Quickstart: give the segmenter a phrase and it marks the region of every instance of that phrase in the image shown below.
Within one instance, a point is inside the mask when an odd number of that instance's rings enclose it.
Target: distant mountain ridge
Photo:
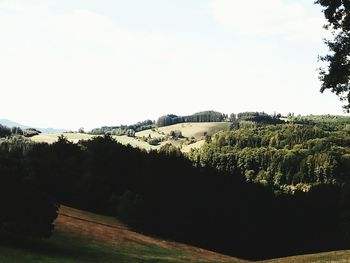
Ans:
[[[45,128],[42,128],[25,125],[15,122],[11,120],[5,119],[0,119],[0,124],[11,128],[12,127],[19,127],[22,129],[34,128],[42,132],[43,133],[53,134],[56,133],[62,133],[68,131],[65,129]]]

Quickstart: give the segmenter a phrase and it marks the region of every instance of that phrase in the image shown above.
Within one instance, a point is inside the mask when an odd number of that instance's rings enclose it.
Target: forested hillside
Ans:
[[[240,122],[238,127],[233,127],[232,131],[218,133],[210,138],[203,147],[190,153],[190,157],[197,166],[211,166],[223,171],[233,174],[245,176],[247,180],[279,187],[287,185],[299,185],[302,189],[306,185],[321,183],[338,183],[350,181],[350,118],[332,118],[323,116],[318,117],[290,118],[285,124],[269,125],[263,125],[257,122]]]
[[[6,170],[21,171],[18,175],[20,180],[36,187],[37,191],[44,194],[59,203],[82,209],[115,216],[137,229],[155,235],[192,244],[234,256],[256,259],[330,250],[343,247],[349,242],[348,237],[350,230],[348,219],[349,188],[345,185],[321,184],[304,193],[298,191],[293,194],[281,192],[277,193],[270,187],[248,181],[238,172],[217,170],[208,166],[196,167],[174,147],[164,146],[158,152],[152,151],[148,153],[138,149],[119,144],[109,135],[74,144],[62,137],[54,144],[34,143],[14,137],[3,140],[0,146],[1,154],[9,160],[3,166]]]

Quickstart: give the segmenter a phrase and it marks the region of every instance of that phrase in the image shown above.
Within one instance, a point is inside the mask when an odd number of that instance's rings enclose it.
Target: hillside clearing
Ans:
[[[192,148],[193,149],[197,149],[200,148],[204,145],[205,141],[206,140],[200,140],[196,142],[191,144],[185,145],[182,146],[181,151],[184,153],[190,152]]]
[[[149,250],[154,250],[161,254],[165,254],[168,261],[172,259],[176,262],[244,262],[227,256],[175,242],[168,241],[143,235],[130,230],[114,218],[110,217],[102,216],[66,207],[60,208],[60,214],[56,221],[56,233],[67,236],[89,240],[110,246],[127,249],[135,249],[134,255],[137,250],[137,255],[140,259],[150,257],[146,251]],[[158,255],[161,261],[162,256]]]
[[[50,144],[55,142],[57,141],[59,136],[63,135],[65,137],[70,141],[74,143],[76,143],[80,140],[87,140],[93,138],[94,136],[89,134],[77,133],[67,133],[53,134],[49,134],[41,133],[43,134],[36,135],[30,138],[32,140],[36,142],[45,142]]]
[[[205,133],[211,135],[219,131],[224,130],[229,130],[230,124],[229,122],[200,122],[196,123],[193,122],[189,123],[181,123],[163,127],[157,128],[153,130],[147,130],[135,133],[137,137],[149,137],[147,136],[156,137],[164,137],[165,135],[169,135],[171,131],[181,131],[183,136],[189,138],[193,137],[197,140],[201,140]]]
[[[94,135],[78,133],[73,133],[51,134],[42,134],[44,133],[37,135],[30,138],[32,141],[37,142],[42,142],[51,144],[57,141],[59,136],[63,135],[65,137],[70,141],[74,143],[76,143],[80,140],[88,140],[100,135]],[[147,150],[148,151],[152,149],[156,149],[157,147],[152,146],[145,142],[136,138],[129,137],[125,136],[113,136],[113,138],[117,140],[120,143],[126,145],[130,144],[131,146]]]
[[[47,240],[26,240],[10,242],[8,241],[0,243],[0,262],[21,262],[68,263],[102,262],[106,263],[113,262],[124,263],[131,262],[135,263],[152,262],[166,263],[174,262],[178,263],[193,262],[245,262],[247,261],[241,260],[180,243],[163,240],[143,235],[130,230],[114,218],[103,216],[74,209],[62,206],[60,209],[59,215],[55,222],[55,230],[53,236]]]

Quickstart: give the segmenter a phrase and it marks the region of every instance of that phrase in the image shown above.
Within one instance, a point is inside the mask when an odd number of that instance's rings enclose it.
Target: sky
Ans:
[[[129,124],[146,119],[156,119],[161,115],[172,113],[180,115],[186,115],[205,110],[214,110],[226,113],[236,113],[244,111],[264,111],[268,113],[323,114],[344,114],[338,97],[328,91],[321,95],[317,69],[321,65],[317,56],[326,54],[327,50],[322,40],[330,34],[321,28],[325,22],[320,8],[313,4],[313,0],[253,0],[247,1],[233,0],[18,0],[0,0],[0,117],[37,127],[48,127],[72,129],[83,127],[87,130],[105,125]]]

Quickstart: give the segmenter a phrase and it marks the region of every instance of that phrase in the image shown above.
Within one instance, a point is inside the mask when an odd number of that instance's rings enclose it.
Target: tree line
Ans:
[[[36,129],[32,128],[22,129],[19,127],[14,127],[10,128],[6,126],[0,124],[0,138],[8,137],[16,135],[22,135],[26,137],[31,137],[40,134],[41,132]]]
[[[91,130],[90,134],[99,135],[107,134],[120,136],[121,135],[126,135],[131,136],[128,134],[133,133],[132,137],[137,132],[158,127],[162,127],[176,124],[180,123],[191,122],[217,122],[228,121],[234,124],[245,121],[267,124],[274,124],[283,123],[280,118],[281,118],[281,114],[270,115],[264,112],[243,112],[236,114],[233,113],[229,115],[224,113],[219,112],[210,110],[211,111],[203,111],[199,112],[189,115],[183,116],[179,116],[174,114],[170,114],[164,115],[158,118],[157,121],[147,120],[139,122],[135,124],[130,125],[110,126],[104,126],[100,128],[95,128]]]
[[[121,136],[122,135],[126,135],[130,137],[134,137],[136,132],[137,132],[149,129],[155,128],[155,122],[151,120],[146,120],[130,125],[110,126],[104,126],[100,128],[95,128],[91,130],[90,134],[97,135],[102,135],[106,134],[113,135]]]
[[[158,127],[168,126],[171,125],[179,123],[190,122],[220,122],[225,120],[228,118],[227,114],[219,113],[221,112],[211,111],[203,111],[201,112],[195,113],[191,115],[185,116],[179,116],[172,114],[170,114],[159,117],[156,123]]]

